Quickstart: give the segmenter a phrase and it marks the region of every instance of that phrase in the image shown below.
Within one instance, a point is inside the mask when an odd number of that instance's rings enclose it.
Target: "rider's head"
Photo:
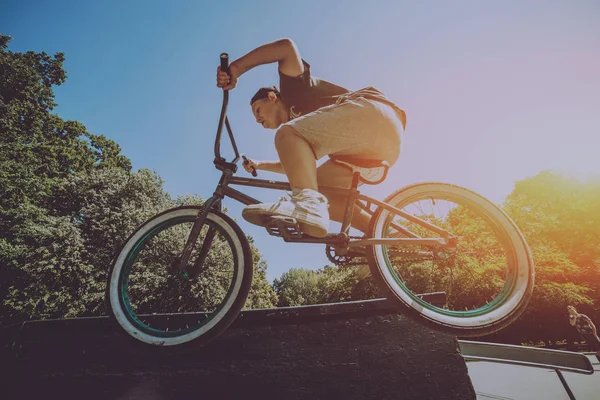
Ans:
[[[278,89],[274,86],[260,88],[252,98],[250,103],[257,122],[261,124],[264,128],[271,129],[275,129],[289,120],[289,114],[280,96]]]

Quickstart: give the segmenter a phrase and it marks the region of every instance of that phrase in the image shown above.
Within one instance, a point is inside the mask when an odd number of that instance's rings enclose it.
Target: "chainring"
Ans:
[[[336,249],[328,245],[327,245],[325,249],[326,254],[329,260],[336,265],[340,267],[359,265],[364,265],[368,264],[366,257],[359,255],[354,255],[350,253],[345,255],[340,255],[336,254],[335,250]]]

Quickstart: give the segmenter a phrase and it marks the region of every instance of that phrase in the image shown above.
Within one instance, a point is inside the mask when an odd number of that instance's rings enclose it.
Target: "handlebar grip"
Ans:
[[[228,74],[229,74],[229,57],[227,53],[221,53],[220,58],[220,69]]]
[[[255,168],[252,168],[252,176],[255,177],[257,176],[257,173]],[[249,162],[248,158],[244,155],[242,155],[242,157],[245,163]]]

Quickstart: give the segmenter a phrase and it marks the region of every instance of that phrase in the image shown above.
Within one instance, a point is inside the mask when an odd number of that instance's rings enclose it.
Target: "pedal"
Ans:
[[[295,218],[283,216],[271,216],[267,221],[265,227],[270,235],[285,238],[298,237],[302,236],[297,220]]]

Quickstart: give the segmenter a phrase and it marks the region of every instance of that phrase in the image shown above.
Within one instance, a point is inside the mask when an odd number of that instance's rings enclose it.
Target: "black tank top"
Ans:
[[[304,71],[300,76],[292,77],[279,72],[280,78],[280,94],[285,104],[290,109],[290,117],[293,118],[312,112],[322,107],[336,103],[338,96],[351,92],[347,89],[324,80],[311,76],[310,65],[303,59]]]

